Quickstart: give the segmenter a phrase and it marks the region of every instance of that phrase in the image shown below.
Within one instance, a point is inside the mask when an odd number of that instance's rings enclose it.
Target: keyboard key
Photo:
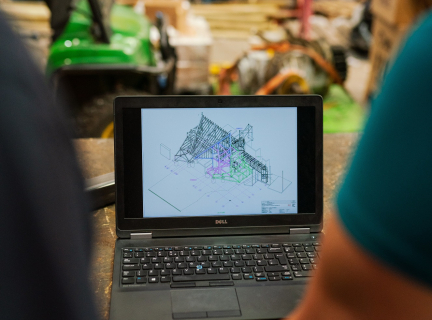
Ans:
[[[282,249],[280,248],[269,248],[268,251],[270,253],[282,253]]]
[[[193,275],[195,273],[194,269],[190,268],[187,268],[183,270],[183,274],[186,275]]]
[[[313,269],[311,265],[307,264],[303,264],[305,265],[302,265],[302,269],[306,271],[311,270]]]
[[[159,277],[149,277],[148,280],[149,283],[158,283],[159,281]]]
[[[201,281],[224,280],[230,280],[230,275],[228,274],[207,274],[205,275],[193,275],[177,276],[173,276],[173,282],[182,282]]]
[[[197,274],[206,274],[206,269],[196,269],[195,272]]]
[[[182,270],[178,269],[173,269],[172,271],[172,275],[182,275],[183,274]]]
[[[122,276],[125,277],[134,277],[135,275],[135,271],[123,271]]]
[[[281,279],[284,280],[293,280],[293,277],[291,276],[282,276]]]
[[[232,261],[225,261],[224,263],[223,261],[223,266],[226,267],[232,267],[234,265]]]
[[[309,264],[309,259],[305,258],[302,258],[298,260],[301,262],[299,263],[304,264]]]
[[[149,276],[158,276],[159,275],[159,271],[157,270],[150,270],[148,273]]]
[[[297,265],[291,265],[291,270],[294,271],[301,271],[301,267],[300,264],[295,264]]]
[[[233,273],[240,273],[240,268],[238,267],[234,267],[230,269],[230,272]]]
[[[144,252],[135,252],[134,256],[136,257],[134,258],[139,258],[144,257]]]
[[[283,265],[281,266],[269,266],[265,267],[265,271],[268,272],[278,272],[289,271],[288,267],[287,265]]]
[[[267,278],[265,277],[256,277],[256,279],[255,277],[256,281],[267,281]]]
[[[253,270],[255,272],[263,272],[264,270],[264,268],[262,267],[254,267]]]
[[[123,252],[133,252],[133,249],[125,248],[124,247]]]
[[[146,278],[144,277],[137,277],[136,279],[136,283],[139,284],[146,283]]]
[[[256,261],[250,260],[248,261],[246,261],[246,266],[255,266],[256,265]]]
[[[164,269],[160,271],[161,276],[169,276],[171,273],[171,271],[166,269]]]
[[[208,268],[207,271],[208,274],[216,274],[217,273],[217,269],[213,268]]]
[[[310,277],[312,276],[312,272],[308,271],[296,271],[293,273],[295,277]]]
[[[291,272],[287,271],[283,272],[280,274],[283,276],[291,276]]]
[[[241,268],[242,272],[245,273],[251,273],[252,272],[252,268],[248,267],[245,267]]]
[[[131,277],[124,277],[126,278],[122,278],[122,284],[133,284],[135,283],[135,279]]]
[[[234,264],[235,267],[244,267],[245,266],[245,262],[243,261],[236,261]]]
[[[125,258],[133,258],[133,253],[124,253],[123,256]]]
[[[242,275],[240,274],[232,274],[231,276],[233,280],[241,280],[242,279]]]
[[[246,280],[250,280],[254,279],[254,278],[253,274],[249,273],[245,273],[244,275],[243,273],[243,278]]]
[[[123,259],[123,264],[134,264],[134,265],[139,263],[140,260],[136,258],[127,258]]]
[[[141,270],[136,272],[136,276],[143,277],[147,276],[147,271],[145,270]]]
[[[154,264],[154,269],[164,269],[164,264],[162,263],[158,263]]]
[[[271,246],[268,244],[262,244],[261,247],[264,248],[268,248]]]
[[[306,258],[307,257],[306,253],[302,252],[303,253],[298,253],[296,254],[298,258]]]
[[[169,276],[161,276],[160,281],[162,283],[167,282],[171,282],[171,277]]]
[[[257,263],[258,266],[266,266],[267,265],[267,261],[265,260],[258,260]]]
[[[268,271],[267,276],[271,277],[269,276],[279,276],[279,272],[269,272]]]
[[[222,267],[218,269],[220,274],[224,274],[229,273],[229,269],[225,267]]]
[[[271,248],[279,248],[282,246],[279,244],[271,244]]]
[[[306,247],[304,248],[306,252],[314,252],[314,247],[310,246],[308,247]]]
[[[278,281],[282,279],[278,276],[274,276],[267,278],[271,281]]]
[[[126,264],[125,265],[124,264],[122,268],[124,271],[131,270],[139,270],[140,268],[141,267],[137,264]]]

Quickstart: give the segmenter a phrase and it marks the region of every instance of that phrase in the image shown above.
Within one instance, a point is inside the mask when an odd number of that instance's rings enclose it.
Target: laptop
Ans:
[[[117,97],[114,103],[115,139],[116,221],[117,240],[115,250],[110,315],[110,320],[183,319],[280,319],[292,311],[301,299],[305,286],[317,267],[323,218],[323,166],[322,97],[314,95],[296,96],[149,96]]]

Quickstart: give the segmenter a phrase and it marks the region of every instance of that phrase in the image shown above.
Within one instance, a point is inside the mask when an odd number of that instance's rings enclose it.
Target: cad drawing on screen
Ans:
[[[147,190],[160,201],[171,207],[175,211],[185,215],[202,212],[199,208],[214,208],[216,214],[224,215],[239,212],[249,212],[260,213],[267,209],[269,202],[273,206],[280,201],[286,210],[294,207],[295,193],[291,190],[287,196],[285,192],[292,183],[284,174],[283,163],[289,166],[292,160],[288,151],[280,152],[276,149],[280,146],[272,140],[272,135],[261,136],[266,131],[261,130],[259,136],[254,137],[254,128],[252,124],[235,128],[228,124],[238,120],[227,118],[223,127],[201,113],[196,126],[189,129],[184,140],[179,137],[177,146],[161,141],[157,144],[161,160],[160,164],[166,173],[150,185]],[[270,150],[273,155],[283,155],[276,168],[278,174],[273,173],[270,160],[263,157],[261,153],[263,146],[267,154]],[[285,171],[291,171],[289,167],[285,167]],[[263,145],[266,141],[270,141],[268,145]],[[256,146],[258,140],[260,145]]]

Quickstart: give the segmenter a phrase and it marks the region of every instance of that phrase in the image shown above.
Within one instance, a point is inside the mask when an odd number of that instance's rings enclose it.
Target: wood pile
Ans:
[[[338,17],[351,18],[354,8],[358,6],[359,2],[355,1],[338,1],[325,0],[321,1],[313,1],[313,9],[314,13],[323,15],[330,19]]]
[[[20,32],[36,32],[51,35],[50,22],[49,22],[51,14],[47,6],[42,2],[12,2],[4,1],[0,3],[0,10],[3,11],[11,25],[18,28]]]
[[[276,28],[275,23],[269,20],[269,16],[277,14],[281,5],[287,3],[287,1],[264,1],[266,2],[242,3],[205,4],[198,4],[192,5],[192,11],[194,15],[203,16],[208,22],[212,32],[213,37],[218,38],[238,38],[243,39],[247,38],[251,35],[251,31],[258,30],[267,30]]]

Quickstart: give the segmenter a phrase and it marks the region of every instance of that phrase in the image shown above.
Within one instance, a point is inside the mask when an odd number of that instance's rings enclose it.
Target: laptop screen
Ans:
[[[257,107],[255,108],[165,108],[141,109],[142,195],[142,218],[153,218],[213,216],[224,216],[294,214],[298,214],[298,148],[297,107]]]

